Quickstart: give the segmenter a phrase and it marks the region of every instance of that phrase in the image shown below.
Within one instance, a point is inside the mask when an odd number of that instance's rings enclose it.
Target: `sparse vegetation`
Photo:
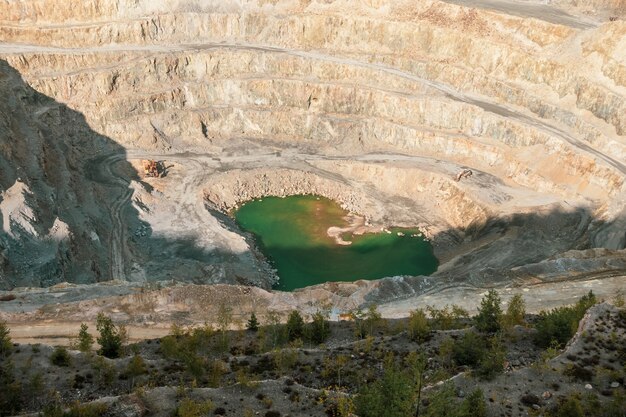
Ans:
[[[484,385],[483,381],[498,378],[507,362],[509,367],[518,357],[530,355],[540,366],[533,366],[533,377],[538,386],[549,384],[547,389],[556,391],[570,384],[592,384],[603,397],[578,396],[574,397],[555,396],[550,401],[533,392],[518,395],[521,410],[541,406],[546,417],[558,417],[582,410],[584,416],[601,417],[623,416],[613,410],[621,410],[624,370],[620,365],[623,320],[616,308],[597,317],[594,333],[583,333],[578,343],[584,343],[589,353],[568,354],[564,366],[543,361],[545,352],[533,343],[533,331],[526,327],[517,330],[514,337],[508,332],[489,333],[465,326],[478,318],[466,318],[452,307],[434,310],[437,321],[419,308],[406,319],[384,320],[374,307],[361,315],[362,323],[328,322],[328,310],[319,310],[306,324],[300,313],[292,312],[282,324],[277,314],[256,332],[240,330],[215,330],[207,325],[196,327],[173,326],[169,335],[161,339],[132,344],[117,358],[111,359],[98,355],[70,355],[61,347],[50,358],[65,366],[53,367],[53,373],[33,372],[21,378],[20,372],[27,372],[35,361],[31,359],[50,350],[12,347],[8,333],[4,334],[14,352],[2,364],[0,401],[13,415],[20,410],[41,410],[43,404],[54,404],[45,415],[66,415],[73,406],[50,393],[50,386],[61,387],[63,397],[71,399],[74,391],[135,397],[148,410],[154,395],[153,387],[178,386],[175,403],[169,399],[171,415],[244,415],[247,409],[261,414],[351,416],[440,416],[465,417],[484,416],[490,407],[502,411],[502,403],[493,396],[499,385]],[[501,317],[502,330],[523,317],[523,303],[514,302]],[[595,298],[588,294],[571,309],[582,314]],[[280,382],[279,391],[268,391],[268,381]],[[231,348],[227,352],[221,347],[225,332]],[[9,364],[15,357],[20,359],[19,372]],[[321,395],[314,403],[310,401],[312,389]],[[491,297],[483,312],[498,304]],[[258,347],[271,345],[275,341],[276,347],[268,352]],[[603,349],[613,355],[607,360],[598,352]],[[507,373],[507,384],[515,383],[515,376]],[[194,391],[204,387],[219,388],[215,391]],[[590,414],[589,409],[602,409],[604,413]],[[207,408],[209,397],[217,406]],[[450,330],[433,330],[434,322],[440,327]],[[528,316],[529,327],[536,321]],[[525,358],[523,366],[530,366],[529,360]],[[480,387],[490,390],[485,396]],[[356,329],[367,335],[362,339]],[[225,388],[237,384],[235,389]]]
[[[99,417],[105,415],[109,407],[103,403],[94,403],[82,404],[75,402],[67,410],[59,404],[50,404],[44,408],[42,413],[43,417]]]

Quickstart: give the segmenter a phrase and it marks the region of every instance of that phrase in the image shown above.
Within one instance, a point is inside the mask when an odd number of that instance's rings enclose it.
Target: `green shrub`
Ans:
[[[382,378],[378,379],[373,383],[365,386],[361,389],[356,397],[355,402],[358,417],[404,417],[413,415],[414,411],[414,404],[416,393],[415,382],[411,377],[394,366],[386,370]]]
[[[13,364],[10,359],[0,360],[0,416],[8,416],[16,414],[21,410],[22,387],[20,383],[15,380]]]
[[[453,383],[446,383],[430,397],[428,405],[424,413],[420,413],[420,416],[429,417],[454,417],[458,416],[459,406],[456,401],[456,395]]]
[[[438,330],[448,330],[462,328],[464,326],[461,320],[470,316],[467,311],[459,306],[455,305],[451,306],[447,305],[442,308],[438,309],[433,306],[427,306],[426,309],[432,321],[432,327]]]
[[[474,371],[474,374],[479,378],[485,380],[492,380],[499,374],[503,372],[503,366],[505,358],[505,353],[502,344],[495,338],[490,341],[491,346],[485,353],[480,360],[477,367]]]
[[[420,413],[420,416],[429,417],[486,417],[486,404],[483,393],[481,389],[476,389],[466,398],[461,402],[457,402],[454,384],[448,382],[431,397],[425,413]]]
[[[69,410],[63,413],[63,417],[100,417],[106,413],[108,409],[108,405],[100,403],[91,403],[89,404],[75,404],[71,406]]]
[[[542,311],[539,316],[539,319],[535,325],[537,331],[534,338],[536,344],[543,348],[553,345],[560,347],[567,343],[575,333],[578,327],[580,321],[589,307],[593,306],[597,301],[595,295],[590,291],[587,295],[583,296],[574,306],[569,306],[554,308],[548,312]]]
[[[176,411],[176,417],[199,417],[207,415],[214,407],[212,402],[209,400],[203,402],[199,401],[195,401],[188,398],[184,398],[180,403]]]
[[[134,355],[132,359],[129,362],[124,372],[125,375],[130,378],[131,382],[131,388],[134,387],[135,379],[137,377],[147,373],[147,368],[143,359],[140,355]]]
[[[112,364],[103,357],[101,356],[95,356],[92,366],[97,373],[99,383],[103,386],[108,387],[112,385],[117,375],[117,371],[113,364]]]
[[[457,365],[464,366],[476,367],[486,354],[487,348],[486,343],[482,337],[472,331],[469,331],[464,334],[462,338],[455,342],[452,348],[452,358]]]
[[[51,355],[50,358],[51,363],[57,366],[64,367],[68,367],[71,362],[71,358],[68,352],[65,347],[57,346]]]
[[[570,397],[560,405],[554,417],[585,417],[584,410],[583,412],[582,406],[579,399],[575,397]]]
[[[461,405],[458,413],[458,417],[486,417],[487,413],[487,409],[485,400],[483,392],[480,388],[477,388],[463,401]]]
[[[43,408],[41,415],[44,417],[99,417],[103,415],[107,412],[108,408],[107,404],[97,403],[81,404],[77,403],[72,404],[68,410],[66,410],[59,404],[49,404]]]
[[[422,309],[418,309],[411,312],[408,320],[407,331],[409,338],[413,341],[419,343],[425,342],[429,338],[430,334],[430,327],[425,313]]]

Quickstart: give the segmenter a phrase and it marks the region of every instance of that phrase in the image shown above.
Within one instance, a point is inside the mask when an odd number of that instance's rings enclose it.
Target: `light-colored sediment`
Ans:
[[[465,293],[491,286],[533,286],[537,299],[573,278],[572,295],[583,280],[606,292],[623,282],[626,239],[626,17],[624,0],[581,2],[561,0],[546,4],[536,1],[459,0],[411,2],[341,0],[326,2],[304,1],[85,1],[75,5],[61,0],[28,0],[0,3],[0,115],[0,206],[3,228],[0,238],[0,288],[48,286],[66,281],[85,285],[115,279],[126,282],[117,289],[126,295],[153,281],[253,285],[269,289],[274,278],[268,265],[225,213],[243,202],[268,195],[317,194],[333,199],[377,229],[393,225],[419,227],[431,238],[442,267],[431,277],[397,277],[358,286],[364,295],[352,298],[354,303],[384,302],[386,312],[405,313],[412,304],[393,300],[423,296],[442,303],[448,291],[458,291],[452,299],[462,302]],[[16,326],[20,320],[57,320],[65,312],[47,316],[51,294],[34,292],[28,308],[42,315],[13,315],[18,301],[0,302],[0,309]],[[142,159],[160,159],[168,169],[164,178],[145,178],[137,170]],[[72,289],[60,305],[72,310],[71,301],[109,296],[94,284],[93,291]],[[287,295],[274,294],[269,298],[280,305],[302,305]],[[333,293],[349,293],[355,284],[328,284]],[[456,183],[457,172],[471,168],[473,175]],[[315,299],[322,290],[313,288],[297,294]]]

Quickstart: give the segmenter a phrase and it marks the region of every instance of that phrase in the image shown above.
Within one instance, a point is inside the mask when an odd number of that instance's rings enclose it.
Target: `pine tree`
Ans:
[[[495,333],[500,331],[502,318],[501,301],[497,291],[491,289],[481,301],[481,305],[478,311],[478,315],[474,318],[476,327],[480,332],[489,333]]]
[[[13,345],[10,336],[10,332],[8,327],[4,321],[0,321],[0,358],[9,356],[13,349]]]
[[[325,342],[330,335],[330,326],[328,322],[328,315],[320,311],[318,311],[312,315],[312,320],[308,327],[308,336],[311,341],[316,344],[320,344]]]
[[[254,312],[252,312],[250,318],[247,323],[247,330],[256,332],[259,328],[259,323],[257,318]]]
[[[81,323],[80,330],[78,334],[77,341],[77,348],[82,352],[87,352],[91,351],[92,346],[94,342],[93,337],[88,331],[88,327],[85,323]]]
[[[290,313],[287,324],[287,329],[288,337],[289,341],[293,341],[302,338],[304,330],[304,321],[300,313],[296,309]]]
[[[115,358],[119,357],[121,353],[122,341],[118,328],[114,325],[111,318],[101,313],[97,315],[97,323],[96,327],[100,334],[97,340],[101,347],[98,353],[103,356],[110,358]]]

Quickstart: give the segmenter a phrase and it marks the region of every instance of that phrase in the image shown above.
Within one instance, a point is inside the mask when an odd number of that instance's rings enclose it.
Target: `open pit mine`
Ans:
[[[505,301],[515,292],[524,292],[529,312],[566,304],[591,289],[600,297],[608,297],[626,284],[626,4],[623,0],[561,1],[468,0],[420,1],[342,0],[333,1],[87,0],[1,0],[0,15],[0,318],[9,323],[15,342],[61,340],[102,311],[128,327],[132,341],[166,334],[173,322],[188,324],[210,322],[223,301],[235,307],[238,318],[263,310],[312,312],[320,305],[330,305],[334,317],[375,303],[384,317],[404,317],[417,306],[456,303],[472,311],[485,290],[496,287]],[[311,194],[338,203],[347,215],[333,237],[341,244],[346,232],[389,233],[407,227],[429,243],[437,266],[431,275],[395,275],[363,280],[334,276],[331,282],[280,292],[281,275],[255,235],[241,227],[233,213],[250,200]]]

